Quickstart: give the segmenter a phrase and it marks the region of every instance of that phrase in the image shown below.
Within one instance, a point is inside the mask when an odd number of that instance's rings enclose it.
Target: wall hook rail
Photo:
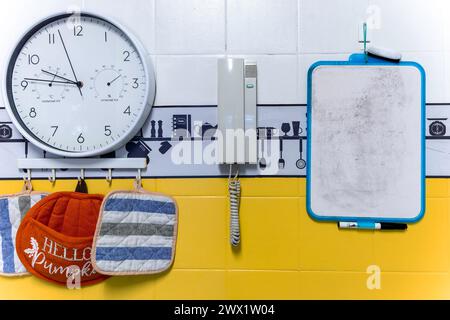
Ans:
[[[107,169],[108,171],[106,179],[110,184],[112,181],[112,169],[133,170],[138,170],[140,175],[141,170],[147,169],[147,158],[105,159],[100,158],[80,159],[70,159],[62,158],[60,159],[18,159],[18,164],[17,162],[18,169],[26,170],[25,180],[31,180],[31,170],[51,170],[51,176],[49,176],[49,181],[53,183],[56,181],[56,170],[61,169],[71,169],[80,170],[79,180],[85,180],[85,170],[94,170]]]

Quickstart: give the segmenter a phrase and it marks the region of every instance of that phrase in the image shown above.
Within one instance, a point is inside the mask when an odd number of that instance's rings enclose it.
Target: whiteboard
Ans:
[[[425,170],[424,141],[425,75],[423,69],[415,63],[389,64],[354,64],[350,63],[317,63],[310,70],[309,76],[308,131],[308,212],[315,218],[325,220],[349,220],[396,221],[413,222],[421,218],[424,211],[424,184]]]

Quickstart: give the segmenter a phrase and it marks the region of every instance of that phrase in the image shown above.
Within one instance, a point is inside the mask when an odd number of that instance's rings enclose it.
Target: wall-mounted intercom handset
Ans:
[[[257,67],[255,62],[247,62],[243,59],[219,59],[218,66],[218,129],[222,137],[222,142],[219,148],[219,163],[226,164],[256,164],[257,160],[256,125],[257,77]]]
[[[243,59],[232,59],[226,58],[218,60],[218,158],[220,164],[226,164],[230,165],[229,185],[230,205],[230,212],[231,244],[236,247],[240,242],[239,208],[241,187],[238,177],[239,169],[237,169],[236,173],[232,179],[233,165],[253,164],[257,164],[257,133],[256,129],[257,121],[257,66],[255,62],[248,62]]]

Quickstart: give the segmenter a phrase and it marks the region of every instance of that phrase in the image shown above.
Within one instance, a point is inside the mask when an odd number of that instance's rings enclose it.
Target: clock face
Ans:
[[[86,14],[71,15],[67,14],[51,18],[34,27],[20,42],[10,59],[6,80],[6,93],[9,104],[9,110],[14,122],[25,137],[42,148],[59,155],[77,157],[97,155],[112,151],[127,142],[142,126],[150,111],[154,96],[154,80],[153,71],[141,46],[119,27],[102,18]]]

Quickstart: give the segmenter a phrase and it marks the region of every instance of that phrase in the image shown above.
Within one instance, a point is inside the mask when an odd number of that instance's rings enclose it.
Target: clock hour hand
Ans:
[[[75,81],[79,90],[81,96],[83,97],[83,94],[81,89],[83,85],[83,84],[80,80],[79,82],[75,72],[70,58],[66,47],[62,36],[60,30],[58,30],[58,33],[62,44],[67,58],[69,62],[73,75],[74,75]]]
[[[78,83],[74,81],[64,77],[58,75],[54,73],[52,73],[48,71],[41,69],[42,72],[53,76],[57,78],[59,78],[76,85],[78,85]]]

